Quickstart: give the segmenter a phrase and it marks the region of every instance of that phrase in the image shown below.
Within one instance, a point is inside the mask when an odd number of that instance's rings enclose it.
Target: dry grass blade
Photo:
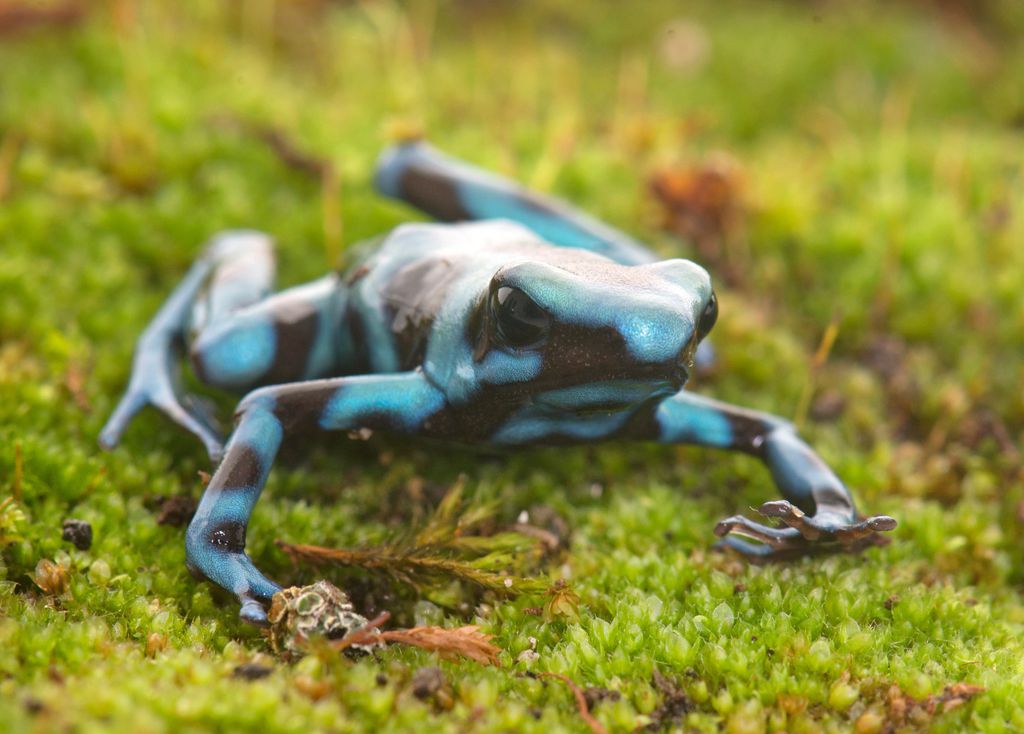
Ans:
[[[584,691],[573,681],[569,677],[562,674],[547,672],[542,672],[534,674],[539,678],[554,678],[566,684],[574,695],[580,716],[594,734],[609,734],[607,729],[591,714],[586,699]]]
[[[384,611],[360,629],[354,630],[332,644],[336,650],[342,651],[355,645],[370,645],[381,640],[379,633],[377,632],[378,628],[388,621],[391,616],[389,612]]]

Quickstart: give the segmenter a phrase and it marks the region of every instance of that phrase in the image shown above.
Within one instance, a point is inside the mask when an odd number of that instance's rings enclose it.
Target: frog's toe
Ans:
[[[253,598],[244,598],[239,613],[240,620],[259,627],[268,627],[269,623],[266,611],[264,607],[260,602]]]
[[[224,443],[220,435],[198,415],[187,411],[176,399],[167,401],[155,401],[154,405],[173,421],[197,437],[203,444],[212,461],[217,464],[223,456]]]
[[[740,515],[735,515],[719,522],[715,528],[715,533],[722,539],[714,546],[719,549],[731,549],[743,555],[753,562],[761,563],[791,559],[807,555],[811,552],[808,543],[798,530],[788,527],[779,528],[767,526]]]
[[[141,387],[130,387],[101,431],[99,441],[102,448],[109,450],[115,448],[133,417],[145,406],[152,405],[177,424],[199,438],[214,463],[218,462],[222,456],[224,443],[222,438],[213,426],[214,419],[209,405],[192,396],[179,397],[173,390],[156,379],[153,385],[147,384]]]
[[[826,530],[821,523],[812,522],[808,515],[787,500],[777,500],[763,503],[758,511],[762,516],[776,518],[789,527],[798,531],[806,540],[813,541],[819,540]]]
[[[758,509],[762,516],[776,518],[790,528],[797,530],[805,540],[816,543],[837,544],[839,550],[854,552],[872,545],[885,545],[889,540],[878,533],[892,531],[898,524],[894,518],[882,515],[869,517],[862,520],[853,519],[834,512],[820,512],[815,515],[808,515],[788,501],[779,500],[765,503]]]
[[[100,446],[106,450],[112,450],[118,445],[125,430],[132,419],[148,402],[145,395],[135,392],[128,392],[122,398],[102,429],[99,438]]]
[[[889,544],[890,538],[879,533],[893,531],[897,526],[897,521],[890,516],[881,515],[869,517],[861,521],[836,528],[834,532],[836,540],[846,549],[854,551],[874,545],[876,546]]]
[[[888,516],[874,516],[861,520],[852,521],[834,513],[822,513],[814,516],[808,515],[787,500],[765,502],[759,509],[761,515],[781,521],[782,527],[771,527],[739,515],[720,521],[714,531],[722,539],[716,546],[733,549],[756,562],[782,560],[830,552],[857,552],[872,546],[886,545],[888,538],[880,534],[896,528],[896,520]]]
[[[798,537],[786,543],[780,544],[755,543],[733,535],[727,535],[715,543],[714,548],[718,550],[730,549],[744,556],[751,562],[759,565],[769,563],[795,559],[810,555],[815,552],[812,546],[808,546],[805,541]]]
[[[767,526],[740,515],[735,515],[718,522],[715,528],[715,534],[720,537],[733,536],[740,536],[757,540],[769,547],[779,547],[791,545],[802,538],[798,530],[791,528],[777,528]]]

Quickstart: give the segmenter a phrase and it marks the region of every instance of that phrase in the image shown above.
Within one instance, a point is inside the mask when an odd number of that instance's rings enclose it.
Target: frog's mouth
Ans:
[[[642,381],[619,379],[576,385],[543,392],[533,397],[533,403],[553,411],[571,413],[578,415],[618,412],[624,410],[634,408],[654,398],[667,397],[678,391],[671,381]]]

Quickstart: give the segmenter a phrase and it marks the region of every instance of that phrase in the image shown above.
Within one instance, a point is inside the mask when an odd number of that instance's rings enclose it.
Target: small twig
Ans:
[[[322,211],[324,238],[324,248],[329,267],[336,267],[342,250],[344,231],[344,223],[341,204],[342,196],[342,188],[341,179],[334,166],[327,164],[323,169],[321,175],[322,201]]]
[[[298,171],[320,180],[333,168],[330,163],[300,149],[281,131],[268,126],[250,126],[250,131],[270,148],[285,165]]]
[[[816,351],[810,360],[808,377],[800,396],[794,419],[794,424],[799,427],[803,425],[809,411],[810,405],[816,386],[818,373],[827,361],[830,353],[838,336],[840,316],[836,314],[830,321],[823,334]]]
[[[368,645],[381,639],[379,634],[373,634],[376,630],[390,619],[390,612],[384,611],[364,626],[347,634],[343,638],[332,643],[333,648],[340,652],[354,645]]]
[[[540,678],[554,678],[559,680],[566,684],[574,695],[577,705],[579,715],[588,726],[594,734],[609,734],[607,729],[598,721],[594,718],[589,709],[584,692],[578,685],[567,676],[562,674],[549,672],[541,672],[533,674]]]
[[[538,540],[543,547],[545,552],[552,553],[558,550],[561,542],[559,538],[553,533],[545,529],[524,523],[517,523],[510,528],[514,532]]]
[[[22,142],[20,134],[13,130],[7,133],[0,144],[0,200],[4,199],[11,190],[12,172]]]
[[[12,495],[15,501],[21,502],[22,498],[23,466],[22,444],[20,440],[14,441],[14,471],[12,487]]]
[[[77,407],[84,413],[92,413],[92,406],[88,398],[85,388],[85,375],[81,364],[76,362],[72,362],[65,373],[65,385],[73,400]]]
[[[216,126],[231,128],[252,136],[264,143],[284,165],[317,180],[321,187],[321,208],[325,253],[330,267],[335,267],[342,250],[344,229],[341,207],[341,178],[336,168],[329,159],[319,157],[301,148],[284,131],[270,126],[247,121],[233,116],[214,116],[211,121]]]
[[[107,474],[107,467],[100,467],[96,473],[83,488],[82,495],[88,495],[95,490],[95,489]]]
[[[207,119],[213,126],[222,129],[228,129],[252,136],[261,141],[287,166],[322,182],[326,173],[334,169],[331,162],[320,158],[300,148],[282,131],[269,125],[256,123],[231,115],[216,115]]]

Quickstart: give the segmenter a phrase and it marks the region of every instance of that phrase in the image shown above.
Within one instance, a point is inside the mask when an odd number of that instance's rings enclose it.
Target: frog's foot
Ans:
[[[244,622],[259,627],[269,627],[267,611],[264,603],[251,596],[243,596],[239,598],[241,605],[239,613],[239,618]]]
[[[147,405],[155,407],[176,423],[197,437],[203,444],[212,460],[216,463],[223,455],[223,439],[213,427],[212,410],[198,398],[188,395],[180,395],[174,388],[175,381],[166,371],[156,364],[153,371],[134,369],[129,387],[100,433],[99,442],[104,449],[110,450],[117,446],[126,428],[136,414]]]
[[[765,503],[758,509],[762,516],[780,519],[784,527],[771,527],[738,515],[719,521],[714,532],[723,539],[718,545],[731,548],[754,560],[781,560],[830,552],[858,552],[868,547],[887,544],[888,538],[879,534],[896,528],[896,520],[888,516],[874,516],[854,522],[835,512],[822,512],[813,516],[808,515],[788,501],[780,500]],[[760,542],[755,544],[740,538],[749,538]]]

